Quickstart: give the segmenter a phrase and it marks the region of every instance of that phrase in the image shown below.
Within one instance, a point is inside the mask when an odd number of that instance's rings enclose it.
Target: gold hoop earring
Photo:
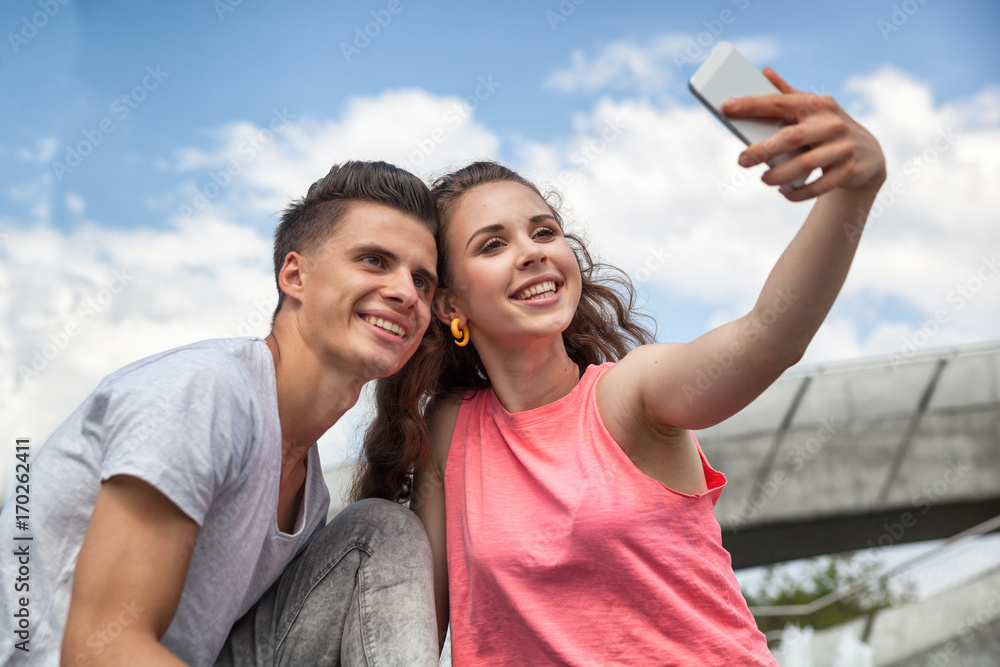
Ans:
[[[455,339],[455,344],[461,347],[467,346],[471,337],[468,326],[459,328],[460,318],[454,318],[451,322],[451,332]]]

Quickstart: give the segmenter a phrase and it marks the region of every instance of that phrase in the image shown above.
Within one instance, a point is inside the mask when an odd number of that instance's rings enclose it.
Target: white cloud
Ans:
[[[66,194],[65,199],[66,206],[69,211],[75,215],[82,216],[86,211],[86,203],[80,196],[71,192]]]
[[[583,50],[576,50],[571,53],[571,64],[569,68],[558,70],[549,75],[545,81],[545,87],[569,93],[598,91],[609,87],[619,90],[646,92],[660,91],[673,80],[675,73],[674,58],[684,50],[687,38],[683,35],[665,33],[654,38],[646,44],[637,44],[630,40],[621,40],[610,43],[592,58],[588,58]]]
[[[41,442],[105,374],[137,358],[195,340],[230,334],[253,307],[254,300],[272,291],[267,263],[269,240],[246,228],[220,219],[163,230],[115,230],[86,224],[66,234],[41,225],[10,232],[3,243],[0,276],[4,295],[1,339],[9,342],[0,352],[4,368],[0,388],[0,420],[6,429]],[[258,326],[256,333],[267,333]]]
[[[342,117],[335,119],[297,118],[286,124],[279,122],[260,126],[247,122],[230,123],[209,133],[213,144],[209,149],[193,147],[177,151],[176,169],[181,171],[208,170],[222,177],[228,164],[239,168],[230,185],[218,189],[210,176],[204,173],[187,184],[184,201],[187,212],[209,210],[222,205],[228,210],[249,210],[267,215],[281,210],[290,200],[304,195],[308,185],[325,175],[333,164],[351,159],[386,160],[426,178],[464,161],[469,156],[494,157],[499,149],[499,137],[475,119],[474,107],[484,101],[492,91],[485,87],[480,89],[480,97],[437,96],[415,89],[386,91],[376,97],[353,98],[346,104]]]
[[[185,217],[181,208],[169,211],[156,228],[121,229],[87,220],[67,232],[54,229],[50,222],[51,175],[8,187],[8,197],[32,206],[32,220],[6,220],[0,251],[0,352],[0,435],[7,439],[28,436],[39,446],[106,374],[144,356],[201,339],[237,335],[266,335],[276,298],[272,274],[270,229],[253,221],[269,220],[335,163],[349,159],[387,159],[424,175],[452,166],[469,154],[495,156],[500,140],[475,120],[472,102],[456,97],[438,97],[416,89],[352,99],[339,119],[291,118],[260,126],[247,122],[234,122],[208,132],[210,146],[180,149],[170,168],[193,175],[176,198],[195,212]],[[365,407],[358,405],[319,442],[325,463],[337,463],[360,433]],[[220,183],[230,161],[240,169],[199,208],[194,207],[194,194],[206,194],[206,183]],[[80,215],[87,209],[82,196],[69,192],[64,198],[68,209]],[[9,461],[0,462],[0,488],[9,480]]]
[[[889,178],[881,194],[839,304],[812,344],[806,362],[899,351],[927,319],[942,311],[947,321],[925,345],[939,346],[995,339],[1000,328],[1000,279],[991,268],[1000,253],[1000,228],[996,224],[1000,201],[1000,119],[991,106],[999,98],[996,89],[986,89],[969,99],[937,104],[927,85],[900,71],[887,68],[849,82],[856,99],[842,101],[880,141],[888,160]],[[740,315],[752,305],[770,269],[807,214],[810,204],[791,204],[758,182],[759,168],[746,173],[735,164],[741,146],[703,108],[636,99],[600,99],[591,112],[574,120],[574,137],[561,145],[526,143],[520,149],[525,170],[559,186],[576,217],[588,224],[593,244],[602,255],[651,288],[715,308],[717,316],[706,323],[706,328]],[[849,300],[870,298],[871,294],[924,314],[917,322],[889,315],[872,330],[851,316]],[[619,134],[607,131],[613,125],[625,128]],[[659,262],[656,255],[669,254],[669,261]]]
[[[718,40],[712,33],[706,31],[695,36],[673,33],[659,34],[643,44],[628,39],[611,42],[592,57],[588,57],[583,49],[574,50],[570,55],[571,63],[569,67],[551,73],[544,82],[545,88],[570,93],[591,93],[607,90],[645,94],[662,92],[691,66],[704,60]],[[777,43],[765,38],[749,38],[734,41],[734,45],[752,62],[765,64],[779,54]]]
[[[38,447],[108,373],[144,356],[202,339],[240,335],[266,335],[276,298],[270,263],[270,238],[231,221],[203,216],[196,222],[180,221],[169,230],[114,230],[94,225],[80,226],[68,234],[41,226],[6,233],[0,252],[0,362],[6,370],[0,377],[0,422],[4,438],[29,437]],[[360,406],[347,414],[320,442],[324,464],[336,464],[346,456],[348,443],[357,442],[366,407]],[[0,463],[0,489],[9,487],[10,462]]]
[[[63,232],[48,222],[49,174],[34,182],[8,186],[7,193],[33,210],[31,220],[5,221],[0,254],[0,411],[3,438],[29,436],[39,445],[107,373],[145,355],[206,337],[265,332],[274,295],[270,263],[270,230],[263,224],[339,160],[378,158],[413,167],[423,177],[500,152],[500,137],[477,120],[460,97],[439,97],[416,89],[351,100],[337,119],[296,118],[262,144],[264,126],[237,122],[210,131],[208,145],[180,150],[170,166],[188,179],[176,201],[189,203],[232,160],[240,171],[191,217],[168,211],[158,228],[119,228],[88,222]],[[623,267],[647,289],[701,303],[710,315],[704,328],[742,314],[751,306],[771,267],[806,215],[809,204],[791,204],[757,181],[759,168],[746,173],[735,164],[741,145],[701,107],[637,98],[603,99],[572,119],[572,137],[565,141],[524,141],[512,146],[524,174],[557,186],[600,257]],[[999,255],[1000,118],[993,110],[1000,93],[989,88],[968,99],[940,105],[923,83],[898,70],[885,69],[851,82],[855,100],[842,101],[880,140],[888,157],[890,177],[838,305],[814,341],[807,362],[895,352],[938,310],[948,318],[927,346],[994,340],[1000,330],[1000,278],[984,280],[990,258]],[[902,303],[922,314],[916,322],[893,315],[868,325],[849,305],[872,294]],[[346,418],[321,442],[327,462],[341,456],[345,441],[355,441],[364,417],[363,407]],[[86,322],[79,308],[89,299],[105,298],[102,311]],[[51,359],[44,358],[63,338],[72,322],[78,330]],[[108,289],[116,270],[129,279],[117,294]],[[666,326],[684,313],[653,313]],[[40,354],[38,375],[18,371],[31,365]],[[246,149],[253,136],[259,139],[255,154]],[[6,479],[9,462],[1,463],[0,480]],[[723,198],[719,184],[732,186]],[[959,301],[959,286],[970,294]]]
[[[780,49],[776,41],[766,38],[746,38],[744,39],[735,39],[731,42],[748,60],[756,65],[759,69],[763,69],[771,61],[775,60],[780,54]]]
[[[33,223],[45,224],[49,220],[51,209],[49,202],[52,178],[51,174],[46,173],[37,180],[21,183],[14,183],[7,187],[6,194],[11,201],[25,205]]]
[[[42,164],[49,162],[54,155],[58,147],[58,141],[57,137],[44,137],[36,140],[34,149],[26,148],[22,147],[17,150],[17,155],[19,159],[26,162]]]

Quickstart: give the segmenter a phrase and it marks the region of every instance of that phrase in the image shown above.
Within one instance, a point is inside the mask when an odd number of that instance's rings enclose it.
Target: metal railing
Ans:
[[[811,614],[869,587],[874,584],[880,583],[967,540],[987,534],[1000,528],[1000,514],[988,520],[959,533],[947,539],[940,544],[883,572],[874,573],[806,604],[749,607],[754,617],[793,616],[802,616]]]

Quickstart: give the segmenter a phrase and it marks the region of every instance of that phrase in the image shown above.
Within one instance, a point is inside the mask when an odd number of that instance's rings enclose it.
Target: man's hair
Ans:
[[[436,208],[425,183],[411,173],[385,162],[350,161],[332,167],[328,174],[310,187],[305,197],[295,201],[285,209],[274,236],[273,257],[276,284],[278,289],[278,301],[272,320],[272,325],[286,298],[280,286],[279,275],[289,252],[305,254],[316,251],[330,237],[353,203],[365,202],[383,205],[413,217],[423,223],[433,235],[437,233],[437,219]]]

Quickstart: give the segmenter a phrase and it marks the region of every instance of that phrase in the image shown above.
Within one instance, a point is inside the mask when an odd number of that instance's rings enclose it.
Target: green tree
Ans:
[[[855,551],[812,559],[805,563],[781,564],[769,566],[759,584],[743,591],[749,607],[771,606],[804,605],[872,576],[884,567],[878,558],[861,559]],[[891,606],[913,600],[915,588],[911,581],[872,580],[871,584],[807,615],[758,616],[755,621],[762,632],[782,629],[788,624],[811,627],[817,630],[832,627]]]

